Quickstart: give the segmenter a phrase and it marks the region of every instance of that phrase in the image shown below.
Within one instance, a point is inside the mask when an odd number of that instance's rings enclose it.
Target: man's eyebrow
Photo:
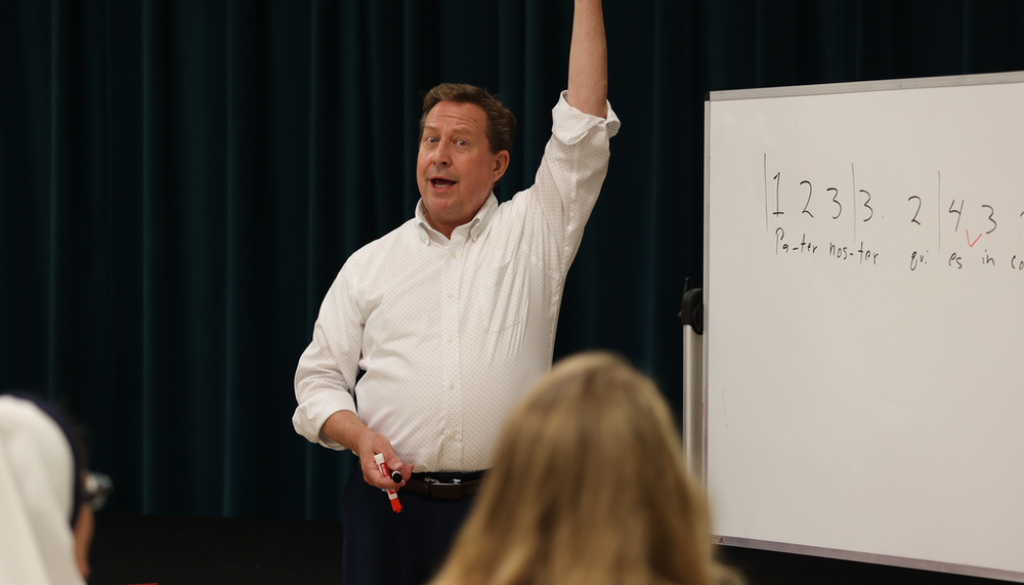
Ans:
[[[451,127],[451,132],[459,134],[465,134],[472,133],[477,129],[473,126],[469,125],[459,125]],[[438,128],[429,124],[424,124],[424,131],[428,130],[438,130]]]

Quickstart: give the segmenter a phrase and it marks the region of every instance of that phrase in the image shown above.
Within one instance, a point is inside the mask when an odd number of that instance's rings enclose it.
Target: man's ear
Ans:
[[[496,182],[504,175],[508,167],[510,159],[509,151],[503,150],[497,153],[494,166],[493,179]]]

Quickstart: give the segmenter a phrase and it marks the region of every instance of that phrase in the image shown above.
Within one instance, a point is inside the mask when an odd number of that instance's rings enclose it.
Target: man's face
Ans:
[[[477,104],[443,101],[435,105],[427,114],[420,144],[417,165],[417,180],[421,196],[425,206],[427,219],[431,226],[450,237],[452,229],[470,221],[487,199],[495,183],[504,173],[508,166],[509,154],[506,150],[492,154],[485,130],[487,122],[484,110]]]

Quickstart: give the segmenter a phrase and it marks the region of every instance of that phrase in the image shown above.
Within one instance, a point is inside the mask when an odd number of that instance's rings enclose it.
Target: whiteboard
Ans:
[[[1016,73],[712,93],[705,109],[705,233],[704,474],[717,542],[920,568],[1024,582],[1024,75]]]

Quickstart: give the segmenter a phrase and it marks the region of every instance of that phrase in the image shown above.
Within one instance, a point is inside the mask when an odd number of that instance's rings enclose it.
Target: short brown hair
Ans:
[[[422,140],[426,118],[431,109],[440,102],[445,101],[476,104],[484,110],[487,120],[487,126],[485,132],[489,142],[491,152],[495,154],[503,150],[511,152],[516,123],[515,116],[502,103],[496,96],[492,96],[486,89],[467,84],[442,83],[436,86],[426,93],[423,99],[423,109],[419,124],[419,138]]]

